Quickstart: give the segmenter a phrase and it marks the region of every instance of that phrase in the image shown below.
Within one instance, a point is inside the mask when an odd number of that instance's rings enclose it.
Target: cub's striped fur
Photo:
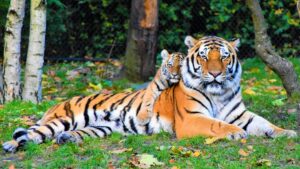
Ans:
[[[153,106],[155,102],[155,101],[162,91],[168,88],[172,85],[179,82],[179,81],[181,77],[180,72],[180,68],[182,64],[182,62],[185,56],[184,54],[177,52],[169,54],[167,50],[164,49],[161,53],[161,56],[163,60],[161,66],[157,72],[154,78],[150,83],[146,89],[145,94],[143,98],[142,105],[140,111],[137,116],[138,122],[141,124],[146,124],[150,119],[153,115]]]
[[[238,45],[238,40],[230,42],[219,37],[211,36],[206,36],[198,40],[189,36],[185,38],[185,42],[189,48],[188,54],[184,59],[181,68],[181,73],[182,77],[179,82],[161,92],[155,102],[153,109],[153,114],[148,123],[142,125],[138,125],[137,120],[137,116],[140,112],[145,92],[144,90],[114,94],[96,94],[84,97],[75,97],[69,100],[59,104],[47,111],[41,120],[27,130],[19,128],[14,132],[12,140],[4,143],[2,148],[6,151],[12,152],[28,141],[32,141],[36,143],[41,143],[47,138],[56,138],[57,143],[63,143],[68,141],[75,142],[82,141],[85,136],[98,137],[103,137],[108,135],[113,132],[118,132],[124,134],[150,134],[162,131],[173,133],[175,132],[177,138],[191,137],[196,136],[210,136],[233,139],[245,138],[249,135],[273,137],[284,136],[293,137],[297,134],[291,130],[286,130],[276,126],[265,119],[247,110],[242,100],[240,83],[241,73],[241,66],[237,58],[236,49]]]

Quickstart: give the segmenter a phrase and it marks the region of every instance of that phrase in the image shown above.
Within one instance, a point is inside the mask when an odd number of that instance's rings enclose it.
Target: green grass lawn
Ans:
[[[153,155],[159,161],[165,164],[161,166],[155,166],[155,168],[254,168],[300,168],[300,147],[299,145],[300,137],[292,139],[285,138],[271,139],[255,137],[251,137],[245,141],[235,141],[219,140],[211,144],[205,144],[205,138],[200,137],[196,138],[181,140],[176,140],[172,135],[165,133],[149,136],[124,136],[114,133],[113,135],[103,139],[86,139],[83,144],[76,145],[72,144],[58,145],[50,140],[47,143],[39,145],[29,144],[15,154],[0,152],[0,168],[7,168],[11,166],[18,168],[106,168],[135,168],[133,164],[136,156],[144,153]],[[47,109],[60,101],[76,95],[84,95],[96,92],[104,88],[108,92],[116,92],[126,90],[133,90],[130,83],[125,80],[118,80],[113,82],[103,78],[114,77],[118,72],[118,64],[113,64],[109,65],[100,63],[62,63],[60,64],[50,65],[45,67],[45,73],[43,77],[43,86],[44,102],[38,105],[17,101],[5,104],[0,110],[0,143],[9,140],[14,129],[18,127],[27,127],[34,121],[40,118]],[[244,99],[248,108],[252,111],[257,113],[268,119],[275,124],[285,128],[296,129],[296,111],[293,105],[286,103],[286,97],[280,81],[276,75],[271,71],[267,69],[263,63],[257,59],[247,59],[243,61],[243,80],[242,82]],[[300,74],[300,59],[291,59],[296,67],[296,71]]]

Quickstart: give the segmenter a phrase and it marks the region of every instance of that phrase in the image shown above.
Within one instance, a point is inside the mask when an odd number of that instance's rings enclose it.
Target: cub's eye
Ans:
[[[227,51],[223,53],[227,56],[229,55],[229,52],[228,53]]]
[[[199,53],[201,56],[205,54],[204,51],[200,51]]]
[[[172,67],[172,64],[167,64],[167,67],[170,68]]]

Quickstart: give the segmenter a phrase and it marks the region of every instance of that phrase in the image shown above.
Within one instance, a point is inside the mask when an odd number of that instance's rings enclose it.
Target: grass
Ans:
[[[141,154],[145,153],[154,155],[158,160],[164,163],[164,166],[156,166],[156,168],[170,168],[175,166],[178,168],[270,168],[299,168],[300,162],[300,147],[299,145],[300,137],[291,139],[285,138],[269,139],[258,137],[250,137],[246,142],[221,140],[209,145],[204,144],[205,138],[199,137],[181,140],[177,140],[171,135],[167,133],[162,133],[150,136],[122,136],[119,134],[116,133],[104,139],[86,139],[83,144],[76,145],[72,144],[58,145],[50,140],[44,144],[39,145],[29,144],[16,153],[12,154],[7,154],[0,151],[0,167],[7,168],[12,165],[17,168],[106,168],[113,166],[120,168],[131,168],[135,167],[129,161],[137,154]],[[39,119],[48,108],[63,100],[72,96],[93,93],[103,89],[108,92],[114,91],[132,90],[130,83],[125,80],[112,81],[102,79],[107,77],[102,70],[113,70],[109,76],[115,76],[113,71],[118,70],[116,65],[105,65],[101,63],[85,63],[81,65],[78,63],[63,63],[46,66],[43,82],[44,102],[38,105],[19,101],[8,103],[0,110],[0,143],[9,140],[14,129],[20,126],[26,127],[35,120]],[[244,99],[248,108],[268,119],[275,124],[285,128],[296,129],[296,112],[293,105],[287,103],[285,93],[278,78],[273,72],[268,70],[262,62],[257,59],[247,59],[243,61],[243,80],[242,82]],[[300,74],[300,63],[299,59],[291,59],[296,67],[296,71]],[[87,69],[78,75],[70,77],[70,72],[73,70],[78,71],[78,67],[82,70]],[[183,151],[200,152],[200,156],[194,157],[191,155],[186,155]],[[114,150],[118,150],[126,148],[130,150],[117,154],[110,151]],[[238,151],[244,150],[247,154],[241,155]]]

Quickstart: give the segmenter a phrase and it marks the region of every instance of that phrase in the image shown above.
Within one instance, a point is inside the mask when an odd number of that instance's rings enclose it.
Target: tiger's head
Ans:
[[[182,73],[184,73],[184,83],[191,87],[199,89],[204,91],[213,95],[220,95],[224,93],[228,88],[233,90],[234,86],[239,86],[239,84],[241,73],[241,67],[238,61],[236,52],[239,44],[239,39],[232,41],[227,41],[222,38],[214,36],[206,36],[199,39],[195,39],[188,35],[185,39],[185,43],[188,47],[188,54],[184,62],[184,69]]]
[[[162,74],[166,80],[168,80],[172,83],[178,83],[181,78],[181,70],[182,62],[185,56],[184,54],[177,52],[176,52],[169,54],[169,52],[165,49],[161,51],[162,63],[161,68]]]

